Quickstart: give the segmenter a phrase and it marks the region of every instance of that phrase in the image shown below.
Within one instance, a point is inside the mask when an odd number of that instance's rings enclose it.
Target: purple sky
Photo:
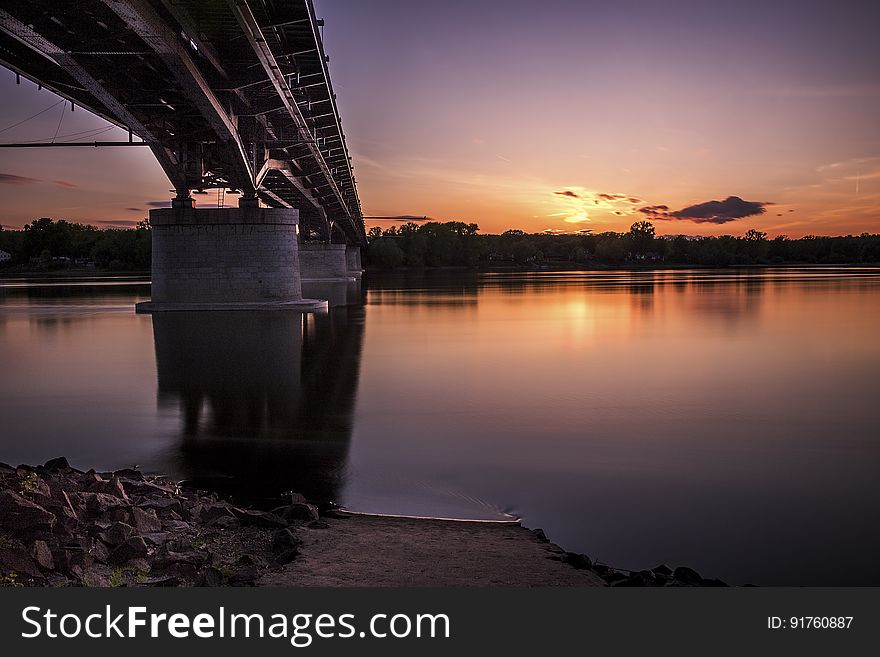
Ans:
[[[326,19],[325,43],[366,215],[408,214],[478,222],[485,233],[517,228],[533,231],[620,230],[639,218],[651,218],[660,233],[737,234],[754,227],[776,234],[880,232],[880,2],[723,2],[448,0],[434,3],[405,0],[316,0],[318,14]],[[0,183],[4,199],[0,223],[17,226],[39,215],[84,221],[134,221],[146,215],[148,202],[168,198],[169,185],[147,150],[0,151]],[[53,104],[55,97],[0,71],[0,129]],[[61,118],[60,105],[21,127],[0,134],[0,142],[51,137]],[[104,123],[81,110],[64,115],[59,135],[100,127]],[[112,130],[96,138],[118,138]]]

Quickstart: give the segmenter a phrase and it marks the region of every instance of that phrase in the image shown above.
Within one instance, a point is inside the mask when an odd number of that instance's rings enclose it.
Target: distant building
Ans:
[[[7,251],[0,250],[0,263],[7,263],[11,261],[12,257],[10,253],[6,252]]]

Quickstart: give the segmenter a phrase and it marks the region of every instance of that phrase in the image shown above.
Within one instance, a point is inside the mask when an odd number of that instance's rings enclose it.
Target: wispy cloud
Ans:
[[[20,176],[14,174],[0,173],[0,184],[21,185],[35,184],[41,182],[41,180],[35,178]]]

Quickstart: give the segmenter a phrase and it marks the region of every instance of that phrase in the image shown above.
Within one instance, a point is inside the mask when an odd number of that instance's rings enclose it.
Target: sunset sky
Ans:
[[[625,230],[635,219],[650,218],[660,234],[741,234],[750,228],[790,235],[880,232],[880,2],[741,0],[737,2],[520,0],[315,0],[318,14],[326,20],[325,43],[365,215],[417,215],[478,223],[484,233],[516,228],[530,231]],[[40,216],[119,226],[142,219],[152,205],[170,198],[170,186],[147,149],[0,149],[0,224],[16,227]],[[0,73],[0,143],[69,136],[108,125],[79,108],[72,113],[52,95],[2,69]],[[121,139],[124,133],[113,128],[88,139]],[[46,112],[14,129],[10,125],[51,106]]]

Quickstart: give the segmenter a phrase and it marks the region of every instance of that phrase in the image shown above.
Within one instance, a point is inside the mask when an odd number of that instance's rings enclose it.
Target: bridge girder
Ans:
[[[349,243],[365,244],[363,220],[354,179],[311,0],[288,0],[283,3],[248,0],[80,0],[75,4],[45,0],[6,0],[0,17],[0,62],[114,123],[130,130],[146,141],[177,190],[223,186],[258,195],[268,206],[300,208],[306,233],[330,240],[332,225],[343,231]]]

